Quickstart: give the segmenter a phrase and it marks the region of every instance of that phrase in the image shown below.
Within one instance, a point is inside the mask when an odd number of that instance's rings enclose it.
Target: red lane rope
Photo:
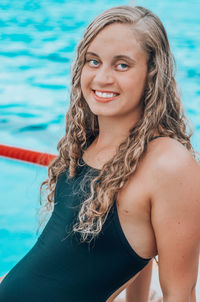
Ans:
[[[16,159],[33,163],[45,166],[48,166],[52,160],[56,157],[56,155],[30,150],[16,147],[4,145],[0,144],[0,156]]]

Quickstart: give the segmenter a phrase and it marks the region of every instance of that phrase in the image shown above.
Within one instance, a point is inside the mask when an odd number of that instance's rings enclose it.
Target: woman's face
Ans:
[[[145,53],[141,48],[139,43],[134,36],[134,33],[130,25],[117,23],[114,23],[104,28],[94,39],[89,46],[86,53],[84,65],[81,76],[81,87],[83,95],[91,110],[97,116],[122,117],[127,115],[140,118],[142,107],[142,98],[145,86],[147,71],[147,57]]]

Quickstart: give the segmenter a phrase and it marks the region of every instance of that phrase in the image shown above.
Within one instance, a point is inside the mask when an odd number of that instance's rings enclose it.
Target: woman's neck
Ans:
[[[131,121],[122,117],[109,117],[102,116],[98,117],[99,130],[99,134],[97,138],[95,139],[95,143],[96,149],[100,149],[104,147],[104,148],[113,146],[111,147],[115,148],[120,145],[119,144],[129,136],[129,131],[134,127],[137,122],[137,120],[131,120]]]

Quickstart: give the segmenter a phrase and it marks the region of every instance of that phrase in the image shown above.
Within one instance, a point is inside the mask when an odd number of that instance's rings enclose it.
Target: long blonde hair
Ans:
[[[107,26],[115,22],[126,24],[130,24],[134,32],[138,35],[140,44],[148,56],[148,69],[146,85],[143,97],[143,113],[141,118],[130,131],[128,137],[118,146],[118,150],[111,160],[105,163],[101,171],[91,180],[90,187],[90,196],[83,202],[73,230],[80,233],[83,241],[90,240],[96,236],[101,230],[110,209],[117,194],[123,187],[129,178],[136,170],[139,162],[146,150],[148,142],[154,135],[156,129],[161,136],[167,136],[175,139],[185,146],[188,150],[194,154],[190,141],[192,133],[188,131],[186,120],[174,76],[174,70],[175,64],[173,56],[170,50],[169,44],[166,32],[159,18],[149,10],[143,7],[119,6],[108,9],[95,18],[87,28],[83,37],[77,47],[76,59],[73,66],[71,86],[70,103],[69,109],[66,115],[66,132],[62,139],[58,142],[58,149],[59,153],[57,157],[48,167],[48,179],[41,184],[41,190],[45,185],[48,192],[47,201],[44,208],[50,209],[54,202],[54,193],[57,180],[60,173],[67,168],[69,169],[69,177],[73,178],[76,174],[76,170],[83,153],[97,136],[99,132],[98,121],[97,117],[90,110],[82,94],[80,83],[81,72],[85,62],[85,56],[87,49],[91,42],[100,31]]]

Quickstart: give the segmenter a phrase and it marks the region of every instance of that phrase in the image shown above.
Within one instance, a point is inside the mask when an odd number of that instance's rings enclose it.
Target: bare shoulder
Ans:
[[[163,178],[170,177],[174,175],[182,174],[184,172],[191,173],[195,173],[195,175],[200,177],[200,165],[194,158],[190,151],[187,150],[186,147],[176,140],[168,137],[161,137],[163,138],[156,139],[149,144],[147,151],[147,157],[149,162],[151,166],[151,171],[155,176]]]
[[[177,182],[187,183],[189,184],[195,177],[196,184],[200,187],[200,165],[194,158],[191,152],[184,146],[176,140],[169,137],[162,137],[155,139],[148,144],[147,150],[144,156],[140,162],[134,178],[130,179],[130,182],[133,186],[134,191],[135,189],[134,185],[136,179],[144,184],[144,192],[148,195],[148,199],[151,200],[152,197],[160,191],[163,193],[164,187],[170,187],[176,189]]]
[[[189,151],[180,143],[174,139],[166,137],[156,139],[150,143],[148,147],[145,162],[146,160],[146,169],[148,176],[147,180],[148,182],[149,197],[153,204],[156,202],[162,205],[166,202],[170,205],[170,199],[174,204],[176,196],[176,205],[181,202],[181,205],[186,207],[186,203],[193,203],[194,207],[196,207],[195,200],[198,199],[198,203],[200,206],[200,165],[194,158],[190,151]],[[186,202],[184,206],[183,198]]]
[[[175,140],[170,138],[162,138],[153,143],[149,147],[149,156],[152,157],[154,163],[151,168],[151,178],[149,177],[151,192],[151,199],[153,208],[161,212],[165,208],[165,215],[175,211],[177,214],[178,208],[180,211],[184,210],[186,213],[191,212],[190,217],[194,217],[195,213],[200,214],[200,166],[193,156],[182,144]]]

